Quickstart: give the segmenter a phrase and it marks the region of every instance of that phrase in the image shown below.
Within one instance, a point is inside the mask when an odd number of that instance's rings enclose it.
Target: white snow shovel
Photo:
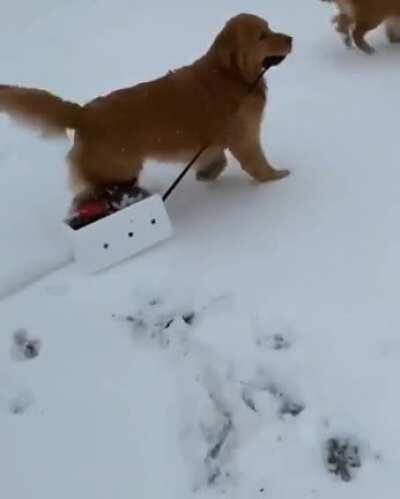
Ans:
[[[127,203],[126,207],[119,206],[117,210],[90,223],[79,228],[74,226],[70,218],[64,221],[64,229],[67,234],[73,253],[76,264],[86,273],[94,273],[112,266],[137,254],[169,238],[172,234],[172,226],[164,203],[183,177],[207,147],[203,147],[190,162],[162,197],[158,194],[151,194],[140,188],[136,187],[135,200],[127,193],[122,196],[122,204]]]

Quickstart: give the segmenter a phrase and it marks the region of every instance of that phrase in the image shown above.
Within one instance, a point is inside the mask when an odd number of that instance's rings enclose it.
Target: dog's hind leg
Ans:
[[[371,11],[366,10],[364,5],[358,6],[355,12],[355,18],[356,20],[354,29],[352,34],[353,40],[356,46],[366,54],[372,55],[376,50],[365,41],[365,37],[366,33],[376,28],[384,21],[384,17],[378,9],[375,9]]]
[[[386,30],[387,36],[390,42],[393,43],[400,43],[400,16],[396,17],[393,17],[389,18],[386,22]]]
[[[379,25],[379,22],[373,25],[365,23],[356,23],[356,25],[352,35],[355,44],[360,50],[369,55],[373,55],[375,53],[375,49],[370,45],[366,42],[365,37],[366,33]]]
[[[212,147],[207,150],[202,155],[197,162],[196,167],[197,171],[196,178],[202,181],[212,181],[218,178],[227,165],[227,159],[224,150],[220,148],[212,148]]]
[[[70,184],[74,192],[89,191],[97,192],[112,185],[125,184],[133,184],[137,183],[143,164],[142,160],[131,156],[125,157],[122,151],[118,154],[113,151],[110,154],[106,149],[100,150],[96,147],[92,147],[82,144],[78,144],[73,147],[67,157],[70,171]]]

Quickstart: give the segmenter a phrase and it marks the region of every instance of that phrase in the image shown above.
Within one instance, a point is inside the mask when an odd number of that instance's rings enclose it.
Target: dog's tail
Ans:
[[[17,121],[37,129],[41,131],[45,136],[50,136],[65,135],[67,129],[78,129],[81,121],[82,109],[81,105],[66,101],[48,92],[43,90],[4,85],[0,85],[0,113],[4,112]]]

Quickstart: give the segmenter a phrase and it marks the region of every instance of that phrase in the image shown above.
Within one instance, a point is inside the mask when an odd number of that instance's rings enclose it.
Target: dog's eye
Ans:
[[[267,32],[262,32],[259,37],[259,40],[263,40],[267,38],[269,33]]]

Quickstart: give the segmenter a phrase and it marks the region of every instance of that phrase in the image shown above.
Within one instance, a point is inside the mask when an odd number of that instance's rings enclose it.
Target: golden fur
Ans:
[[[336,26],[336,30],[343,35],[344,42],[347,46],[351,46],[353,40],[357,47],[367,54],[372,54],[374,50],[365,40],[365,35],[370,31],[378,27],[380,24],[385,23],[388,38],[391,43],[400,43],[400,0],[324,0],[326,1],[335,2],[339,10],[339,14],[334,17],[333,21]]]
[[[247,96],[249,86],[257,77],[268,62],[268,57],[285,56],[291,51],[292,37],[271,31],[265,20],[249,14],[241,14],[229,20],[206,54],[192,64],[169,73],[159,79],[116,91],[95,99],[83,106],[65,101],[45,91],[0,85],[0,110],[28,122],[48,135],[64,134],[67,128],[75,130],[74,144],[68,156],[74,185],[96,188],[115,183],[136,181],[146,159],[155,159],[161,161],[189,161],[202,146],[209,146],[197,162],[198,178],[209,180],[216,178],[226,165],[225,149],[229,149],[249,175],[260,182],[278,179],[288,175],[288,170],[274,170],[264,155],[260,141],[260,127],[266,100],[266,86],[263,78],[259,81],[254,91]]]

